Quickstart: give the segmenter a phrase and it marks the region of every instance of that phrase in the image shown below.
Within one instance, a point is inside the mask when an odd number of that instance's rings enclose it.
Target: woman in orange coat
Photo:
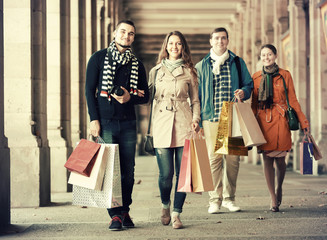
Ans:
[[[254,87],[252,102],[252,109],[258,121],[267,143],[258,147],[258,152],[263,153],[264,165],[264,172],[267,184],[271,197],[271,212],[278,212],[282,199],[282,185],[286,170],[285,157],[290,150],[292,145],[291,133],[289,127],[286,115],[287,105],[285,92],[283,82],[284,77],[288,93],[289,103],[296,113],[302,129],[309,128],[309,123],[302,111],[296,96],[293,81],[290,73],[286,70],[279,68],[275,61],[277,57],[277,51],[275,47],[269,43],[261,47],[261,59],[263,66],[262,71],[258,71],[253,75]],[[275,193],[275,176],[274,161],[277,169],[277,185]]]

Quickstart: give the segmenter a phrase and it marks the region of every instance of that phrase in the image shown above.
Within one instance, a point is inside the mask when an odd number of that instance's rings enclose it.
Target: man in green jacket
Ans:
[[[226,28],[215,28],[210,36],[210,42],[211,46],[210,53],[201,60],[196,66],[199,83],[199,97],[201,104],[201,119],[208,150],[214,186],[214,190],[209,193],[209,207],[208,212],[212,214],[219,212],[221,206],[227,208],[232,212],[240,211],[240,207],[235,204],[235,199],[236,185],[239,168],[240,156],[224,155],[216,154],[214,150],[215,146],[219,119],[223,101],[232,101],[235,95],[242,100],[250,98],[253,87],[253,82],[250,74],[244,61],[233,53],[227,47],[229,43],[228,34]],[[238,72],[242,73],[240,78]]]

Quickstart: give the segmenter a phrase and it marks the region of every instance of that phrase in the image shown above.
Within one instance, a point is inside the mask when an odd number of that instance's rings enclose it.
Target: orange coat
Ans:
[[[273,105],[271,109],[258,109],[258,92],[263,73],[260,70],[253,75],[254,87],[252,99],[252,109],[258,121],[267,143],[258,147],[260,149],[266,151],[283,151],[290,150],[292,145],[291,133],[289,129],[288,121],[286,115],[287,105],[282,76],[278,75],[273,78]],[[296,112],[302,129],[309,127],[309,123],[302,111],[296,96],[293,81],[290,73],[286,70],[279,68],[279,73],[284,77],[288,93],[289,103]]]

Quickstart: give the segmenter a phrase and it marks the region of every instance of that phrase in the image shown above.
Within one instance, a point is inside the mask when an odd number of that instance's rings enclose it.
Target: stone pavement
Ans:
[[[136,181],[133,196],[133,202],[130,213],[137,228],[114,232],[108,230],[109,219],[106,209],[92,208],[85,208],[71,205],[72,193],[56,193],[52,195],[52,205],[48,207],[28,208],[14,208],[11,213],[12,223],[11,229],[7,231],[7,235],[0,235],[0,239],[52,239],[56,240],[63,239],[81,240],[88,239],[200,239],[327,239],[327,175],[315,177],[288,171],[285,180],[283,201],[279,213],[269,212],[270,204],[269,196],[261,166],[256,166],[249,164],[241,163],[237,192],[237,203],[242,208],[242,212],[232,213],[225,208],[218,214],[207,214],[208,200],[208,194],[188,194],[181,217],[185,229],[175,230],[170,226],[163,226],[160,222],[160,216],[161,206],[157,184],[158,171],[156,162],[154,157],[149,156],[136,158]]]

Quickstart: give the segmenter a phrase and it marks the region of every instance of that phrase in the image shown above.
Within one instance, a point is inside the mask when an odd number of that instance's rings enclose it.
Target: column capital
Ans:
[[[303,7],[304,3],[304,0],[294,0],[294,5],[298,7]]]
[[[236,8],[237,12],[243,13],[245,10],[247,2],[245,1],[241,1],[243,2],[238,3]]]

